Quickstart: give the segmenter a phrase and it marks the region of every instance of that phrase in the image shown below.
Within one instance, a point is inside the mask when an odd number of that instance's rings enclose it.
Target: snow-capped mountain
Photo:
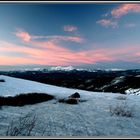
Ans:
[[[63,71],[61,70],[65,71],[69,71],[74,70],[74,67],[70,66],[66,67],[58,66],[54,67],[51,67],[50,70],[55,71],[61,71],[59,70]]]
[[[125,69],[112,68],[108,69],[105,69],[105,71],[125,71]]]
[[[1,75],[0,77],[1,81],[4,80],[3,82],[0,82],[0,96],[14,96],[18,94],[24,93],[25,94],[29,93],[34,92],[40,93],[41,92],[49,94],[55,96],[54,100],[44,102],[32,105],[27,105],[22,107],[18,107],[4,106],[0,109],[0,136],[5,136],[7,130],[10,123],[13,122],[15,123],[13,125],[17,126],[19,119],[18,119],[21,115],[24,116],[28,114],[28,113],[32,113],[36,115],[37,119],[35,123],[35,126],[31,134],[34,136],[50,136],[139,136],[140,134],[139,130],[140,128],[139,118],[140,116],[139,110],[140,106],[140,100],[139,96],[134,96],[118,94],[98,92],[92,92],[81,90],[64,88],[40,83],[27,80],[20,79]],[[57,102],[57,99],[65,98],[74,93],[74,92],[78,92],[83,100],[86,100],[83,102],[81,102],[75,105],[71,105]],[[111,108],[114,108],[118,106],[123,109],[127,109],[127,111],[132,111],[132,116],[130,117],[115,115],[111,114]]]
[[[75,68],[72,66],[55,66],[57,67],[52,67],[48,70],[53,71],[73,71],[71,70],[83,71],[85,69],[79,69],[81,68],[77,69],[79,68]]]
[[[46,72],[57,71],[66,71],[67,72],[75,70],[80,71],[88,71],[88,70],[80,68],[78,68],[71,66],[45,66],[47,67],[43,66],[39,66],[41,67],[28,67],[30,68],[27,67],[23,68],[25,67],[21,68],[20,67],[16,69],[12,69],[10,70],[9,68],[9,71],[18,71],[22,72],[31,71],[46,71],[44,72],[48,71]]]
[[[66,72],[75,70],[80,71],[87,71],[91,72],[102,71],[123,71],[126,69],[112,68],[108,68],[100,67],[102,68],[97,67],[93,67],[96,65],[86,66],[88,67],[84,66],[70,66],[72,65],[68,66],[46,66],[38,65],[40,66],[36,65],[38,66],[9,66],[9,67],[7,66],[3,67],[5,66],[0,66],[0,71],[19,71],[23,72],[30,71],[49,71],[47,72],[52,71],[66,71]]]

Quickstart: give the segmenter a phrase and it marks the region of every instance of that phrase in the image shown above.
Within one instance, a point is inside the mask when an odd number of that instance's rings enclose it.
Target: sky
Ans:
[[[124,64],[128,64],[130,68],[140,67],[140,3],[135,4],[123,3],[92,3],[88,4],[74,3],[69,4],[65,3],[58,3],[54,4],[48,3],[16,3],[6,4],[0,3],[0,66],[9,65],[13,66],[24,65],[41,65],[57,66],[59,65],[64,66],[93,65],[100,64],[104,65],[109,64],[115,68],[119,67],[123,68]]]

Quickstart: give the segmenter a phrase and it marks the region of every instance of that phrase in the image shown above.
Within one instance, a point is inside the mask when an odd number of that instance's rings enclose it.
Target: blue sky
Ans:
[[[4,4],[0,3],[0,25],[1,29],[0,34],[0,65],[67,65],[91,65],[99,63],[109,64],[116,64],[116,67],[119,67],[119,61],[120,65],[124,62],[132,64],[135,64],[135,66],[139,66],[140,58],[140,38],[139,40],[140,32],[140,4],[131,4],[125,3],[121,4],[117,3],[95,4],[96,3],[88,4],[46,4],[28,3],[20,4]]]

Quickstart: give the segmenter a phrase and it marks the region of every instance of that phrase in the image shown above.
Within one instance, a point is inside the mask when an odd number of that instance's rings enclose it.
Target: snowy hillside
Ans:
[[[126,90],[125,93],[129,95],[140,95],[140,88],[136,89],[130,88]]]
[[[5,82],[0,82],[0,96],[14,96],[18,94],[24,93],[25,94],[31,92],[45,92],[51,94],[49,95],[54,95],[60,97],[66,97],[70,95],[75,92],[80,92],[82,97],[83,95],[86,98],[91,96],[93,92],[86,92],[82,90],[72,89],[64,88],[56,86],[45,84],[40,83],[32,81],[20,79],[12,77],[8,77],[8,76],[1,75],[0,78],[1,79],[5,80]]]
[[[0,78],[1,79],[5,80],[5,82],[0,82],[0,96],[13,96],[17,94],[33,92],[41,92],[50,94],[55,96],[56,99],[49,101],[36,104],[32,105],[26,105],[22,107],[18,107],[4,106],[0,109],[0,136],[5,136],[9,125],[12,121],[17,125],[18,118],[22,115],[23,116],[31,112],[36,115],[37,119],[33,130],[31,134],[34,136],[140,136],[140,120],[139,122],[140,114],[139,110],[140,108],[140,96],[135,96],[118,94],[108,93],[104,93],[90,92],[82,90],[70,89],[49,85],[39,83],[15,78],[1,75]],[[87,100],[85,102],[81,102],[75,105],[72,105],[58,102],[56,98],[64,98],[74,93],[74,92],[78,92],[83,100]],[[117,114],[115,109],[117,107],[122,109],[118,110],[121,112],[123,111],[127,114]]]

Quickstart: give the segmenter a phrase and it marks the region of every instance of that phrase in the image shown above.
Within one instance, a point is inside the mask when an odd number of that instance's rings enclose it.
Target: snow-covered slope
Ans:
[[[140,88],[136,89],[130,88],[126,90],[125,93],[129,95],[140,95]]]
[[[109,84],[105,85],[104,86],[99,88],[100,90],[104,90],[112,86],[115,86],[116,84],[116,86],[122,82],[124,82],[125,76],[119,76],[121,77],[117,77],[110,82]]]
[[[76,91],[80,93],[82,99],[88,100],[85,102],[81,102],[77,105],[73,105],[65,104],[57,102],[57,99],[37,104],[32,105],[28,105],[21,107],[11,107],[5,106],[0,109],[0,134],[1,136],[5,135],[9,124],[12,121],[18,120],[18,116],[27,114],[30,112],[36,114],[37,118],[35,126],[33,130],[32,134],[36,136],[41,136],[42,134],[45,136],[140,136],[140,120],[139,122],[140,114],[139,110],[140,108],[140,100],[139,96],[134,96],[117,94],[109,93],[102,93],[90,92],[82,90],[71,89],[48,85],[26,80],[19,79],[11,77],[5,76],[0,76],[0,79],[4,79],[6,82],[0,82],[0,96],[6,96],[8,95],[13,96],[17,94],[23,93],[36,92],[43,92],[51,94],[56,96],[62,98],[66,97],[72,94]],[[111,115],[110,110],[111,107],[115,107],[118,105],[124,105],[129,110],[130,108],[134,116],[130,117]]]
[[[0,96],[14,96],[18,94],[24,93],[24,94],[33,92],[42,93],[47,93],[51,95],[54,95],[60,97],[66,97],[74,93],[75,92],[80,92],[82,97],[83,96],[89,97],[91,96],[93,92],[89,92],[82,90],[72,89],[60,87],[46,84],[44,84],[37,82],[26,80],[21,79],[7,76],[1,75],[0,74],[0,79],[2,79],[6,81],[4,82],[0,82]]]

